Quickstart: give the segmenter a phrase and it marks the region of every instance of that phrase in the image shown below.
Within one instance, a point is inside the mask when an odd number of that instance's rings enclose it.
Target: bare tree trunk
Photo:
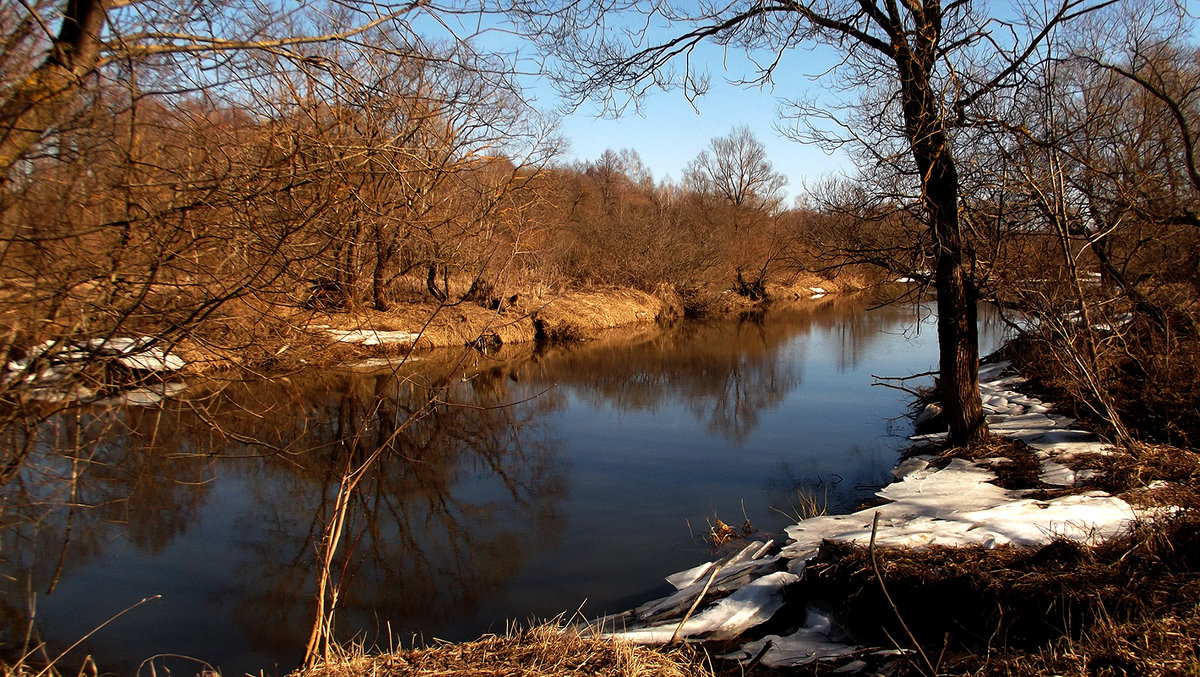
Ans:
[[[434,298],[440,302],[445,302],[448,298],[448,294],[438,287],[438,282],[437,277],[440,267],[438,263],[431,261],[428,265],[426,283],[427,290]]]
[[[935,286],[937,298],[939,352],[939,394],[949,429],[948,442],[954,446],[981,442],[988,434],[979,390],[978,359],[977,294],[972,287],[965,269],[958,200],[959,184],[957,169],[930,79],[931,50],[931,45],[919,43],[915,51],[902,46],[896,51],[895,58],[900,74],[905,125],[922,188],[922,201],[929,216],[935,249]]]
[[[387,311],[390,306],[386,297],[385,290],[385,267],[387,263],[387,253],[385,247],[380,242],[377,246],[375,263],[372,276],[372,301],[375,309],[379,311]]]
[[[981,441],[987,433],[979,389],[978,372],[978,356],[977,295],[964,270],[963,251],[957,201],[958,185],[956,169],[947,149],[943,149],[932,162],[923,162],[918,158],[918,166],[929,166],[924,192],[936,244],[935,285],[937,299],[940,375],[939,392],[945,416],[949,426],[949,443],[954,444],[968,444]]]
[[[949,428],[949,443],[954,444],[968,444],[982,441],[987,432],[979,389],[978,358],[977,295],[965,276],[959,252],[948,249],[939,250],[935,274],[935,284],[937,295],[940,371],[940,398]]]
[[[99,35],[104,23],[109,0],[69,0],[58,33],[44,61],[22,82],[16,85],[7,99],[0,103],[0,177],[4,176],[14,164],[40,140],[77,98],[84,78],[96,67],[99,53]]]

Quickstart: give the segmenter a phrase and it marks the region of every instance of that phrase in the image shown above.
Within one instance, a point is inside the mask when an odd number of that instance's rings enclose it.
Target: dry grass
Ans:
[[[1155,333],[1131,329],[1122,335],[1119,353],[1109,356],[1112,362],[1101,377],[1125,425],[1138,440],[1195,448],[1200,440],[1200,337],[1196,336],[1195,321],[1187,318],[1181,326],[1192,326],[1193,330],[1172,332],[1169,340]],[[1080,383],[1061,367],[1055,343],[1035,335],[1020,338],[1006,346],[1005,353],[1029,380],[1023,387],[1029,393],[1055,403],[1059,412],[1078,419],[1094,430],[1106,433],[1109,424],[1095,413],[1098,409]]]
[[[707,677],[713,674],[704,655],[685,645],[666,651],[656,650],[613,640],[584,638],[575,628],[546,624],[500,636],[490,635],[471,642],[438,644],[434,646],[375,655],[353,650],[313,668],[293,673],[292,677],[485,677],[555,677],[571,675],[594,675],[600,677]]]
[[[313,318],[310,325],[324,325],[340,329],[370,329],[380,331],[404,331],[422,333],[416,348],[451,347],[467,345],[483,334],[493,334],[503,343],[518,343],[532,340],[534,336],[533,321],[520,310],[491,310],[473,303],[465,302],[444,307],[433,303],[418,303],[399,305],[385,312],[368,309],[357,310],[352,313],[336,313],[324,314]]]
[[[1102,488],[1115,493],[1140,490],[1156,482],[1176,483],[1187,487],[1200,488],[1200,452],[1171,446],[1142,443],[1133,443],[1127,453],[1101,456],[1094,460],[1101,470]]]
[[[789,502],[789,511],[778,508],[772,508],[778,513],[792,520],[799,522],[828,514],[828,485],[826,485],[822,496],[818,497],[816,493],[809,489],[802,487],[798,487],[795,492],[796,500]]]
[[[597,338],[611,328],[653,324],[664,309],[664,302],[655,296],[626,288],[588,291],[573,291],[545,297],[519,295],[514,303],[494,310],[469,302],[445,305],[427,302],[403,303],[385,312],[363,307],[344,312],[294,310],[284,313],[221,317],[219,322],[210,323],[203,334],[182,343],[178,352],[189,362],[189,372],[213,372],[231,368],[267,372],[351,362],[361,358],[402,355],[413,349],[472,346],[481,336],[491,345],[531,343],[539,338],[558,343]],[[322,327],[344,330],[396,331],[421,333],[414,347],[406,344],[371,346],[332,342]]]
[[[798,273],[791,279],[782,284],[767,283],[767,296],[775,299],[805,299],[812,296],[812,288],[821,288],[827,293],[846,293],[862,291],[878,283],[869,272],[847,268],[839,271],[832,278],[823,274],[807,272]]]
[[[1065,638],[1038,652],[999,652],[953,657],[944,667],[943,675],[973,675],[981,677],[1011,677],[1055,674],[1064,677],[1172,677],[1200,675],[1200,656],[1195,639],[1200,636],[1200,606],[1163,615],[1147,614],[1133,620],[1121,622],[1103,618],[1079,639]]]
[[[709,523],[708,538],[713,548],[719,548],[727,544],[744,538],[750,532],[750,526],[748,522],[742,532],[717,518]]]
[[[624,326],[655,322],[664,309],[664,302],[656,296],[632,289],[615,288],[604,290],[580,291],[568,292],[556,297],[538,300],[542,305],[531,310],[539,337],[552,342],[566,342],[594,338],[607,329]]]
[[[1038,549],[1008,548],[969,548],[879,549],[880,572],[901,613],[931,656],[947,651],[939,675],[1200,675],[1196,638],[1200,632],[1200,516],[1185,513],[1140,526],[1128,536],[1094,547],[1061,540]],[[809,567],[804,594],[835,601],[844,627],[855,640],[868,645],[891,646],[889,638],[902,636],[885,611],[864,547],[826,542],[820,560]],[[921,674],[915,662],[897,674]]]

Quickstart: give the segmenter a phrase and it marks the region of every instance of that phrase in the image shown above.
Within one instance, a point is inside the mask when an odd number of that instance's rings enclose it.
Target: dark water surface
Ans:
[[[169,668],[190,675],[204,666],[167,656],[189,656],[232,674],[285,673],[297,666],[312,625],[318,547],[345,466],[385,451],[350,498],[350,516],[334,573],[342,578],[338,634],[387,648],[388,637],[460,640],[503,629],[507,620],[619,611],[666,591],[662,577],[706,560],[712,551],[701,538],[714,518],[772,533],[794,520],[799,488],[839,512],[853,507],[886,479],[909,430],[903,392],[873,385],[872,374],[895,376],[927,371],[937,366],[934,326],[911,306],[868,307],[864,302],[837,300],[773,311],[753,319],[683,323],[669,330],[640,332],[569,348],[503,347],[497,356],[471,355],[454,371],[463,351],[425,357],[397,369],[328,371],[257,383],[197,384],[167,407],[106,412],[83,409],[41,429],[19,478],[3,489],[0,553],[4,651],[10,659],[24,646],[29,610],[35,609],[34,637],[45,641],[52,656],[140,599],[161,595],[112,621],[63,661],[69,672],[90,652],[105,672],[124,674]],[[430,386],[449,385],[441,403],[426,407]],[[985,326],[984,350],[994,347],[998,328]]]

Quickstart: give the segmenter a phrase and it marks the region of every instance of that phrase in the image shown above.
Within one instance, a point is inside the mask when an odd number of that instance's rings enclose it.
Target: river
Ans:
[[[904,392],[875,385],[875,376],[903,376],[936,368],[936,336],[929,306],[893,305],[873,309],[862,299],[829,299],[742,318],[684,322],[672,327],[615,333],[605,339],[568,347],[503,346],[495,355],[438,350],[398,366],[302,373],[267,381],[197,382],[161,408],[80,409],[5,442],[33,449],[17,478],[3,489],[2,574],[3,649],[9,661],[41,638],[52,656],[132,605],[65,658],[59,668],[72,672],[89,653],[105,673],[196,672],[206,663],[228,674],[285,674],[298,665],[312,625],[318,550],[345,469],[381,454],[349,497],[346,528],[333,568],[341,599],[336,618],[339,637],[385,647],[435,639],[464,640],[529,619],[617,612],[667,591],[662,577],[710,558],[709,527],[718,520],[772,534],[794,520],[807,496],[835,512],[854,508],[885,482],[909,431]],[[996,347],[1001,327],[985,312],[983,350]]]

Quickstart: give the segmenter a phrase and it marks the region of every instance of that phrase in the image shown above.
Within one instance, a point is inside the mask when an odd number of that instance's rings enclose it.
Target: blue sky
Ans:
[[[636,111],[631,105],[618,119],[598,118],[598,106],[587,103],[561,120],[561,131],[570,143],[568,160],[595,160],[605,150],[636,149],[656,179],[681,179],[685,166],[704,149],[712,138],[727,135],[738,125],[748,125],[765,147],[775,170],[790,178],[786,189],[792,198],[802,192],[805,181],[811,182],[829,174],[851,172],[849,159],[841,151],[830,156],[817,146],[785,138],[777,128],[780,122],[780,106],[783,99],[827,96],[820,84],[806,76],[829,66],[831,58],[814,51],[795,51],[784,59],[772,85],[765,87],[737,85],[730,81],[750,75],[752,66],[741,56],[724,53],[712,45],[699,50],[712,77],[709,92],[691,103],[681,91],[653,91]],[[539,107],[559,101],[549,87],[534,83],[533,88]]]
[[[705,43],[690,57],[712,75],[712,89],[693,104],[679,91],[655,91],[644,100],[640,110],[629,109],[618,119],[597,118],[597,106],[586,104],[562,118],[560,130],[570,144],[565,161],[597,159],[606,149],[636,149],[656,179],[681,179],[685,167],[714,137],[726,135],[737,125],[747,125],[765,146],[775,169],[789,178],[788,193],[792,198],[803,192],[804,186],[831,174],[851,174],[851,162],[842,151],[829,156],[816,146],[786,139],[776,128],[780,120],[780,103],[786,98],[814,101],[831,111],[838,102],[838,93],[829,90],[829,82],[807,77],[831,69],[837,61],[831,48],[792,49],[785,54],[774,74],[773,87],[762,88],[734,85],[728,81],[753,76],[754,68],[744,54]],[[537,106],[548,113],[561,103],[542,77],[535,75],[537,59],[532,46],[518,38],[503,13],[481,15],[468,13],[442,17],[428,25],[437,30],[447,30],[456,38],[468,37],[477,47],[490,48],[516,58],[519,70],[527,73],[526,85]],[[990,11],[1015,18],[1009,3],[1002,0],[983,0]],[[1194,0],[1181,0],[1190,12]]]
[[[561,119],[560,130],[570,145],[563,161],[595,160],[607,149],[636,149],[656,179],[682,179],[684,167],[704,149],[712,138],[729,134],[738,125],[748,125],[765,147],[775,170],[789,177],[788,194],[793,197],[802,192],[804,182],[817,180],[826,174],[850,171],[850,163],[844,153],[829,155],[816,146],[787,139],[775,128],[780,120],[779,109],[781,98],[828,98],[828,93],[807,76],[829,68],[834,62],[829,49],[793,50],[786,55],[775,75],[774,87],[740,86],[729,81],[753,75],[753,66],[741,52],[704,44],[691,57],[711,74],[710,91],[692,103],[679,90],[651,92],[636,111],[632,105],[617,119],[598,117],[599,107],[587,103]],[[563,104],[545,78],[536,75],[538,58],[533,47],[513,34],[511,25],[501,18],[461,16],[453,32],[458,37],[469,36],[477,48],[490,49],[516,59],[529,97],[545,112],[555,111]],[[449,28],[444,23],[434,26],[435,30]]]
[[[799,143],[783,137],[776,127],[779,120],[779,96],[785,94],[779,86],[775,93],[718,82],[716,73],[711,91],[696,102],[695,108],[677,91],[655,92],[644,103],[641,113],[630,110],[618,119],[597,119],[594,108],[586,106],[563,119],[560,129],[571,144],[568,157],[573,160],[589,160],[597,158],[606,149],[632,148],[637,151],[657,179],[680,179],[687,164],[715,137],[727,135],[736,125],[747,124],[767,149],[768,155],[776,170],[789,178],[788,191],[792,197],[802,191],[804,180],[811,181],[831,172],[848,171],[849,161],[842,152],[829,156],[815,145]]]

